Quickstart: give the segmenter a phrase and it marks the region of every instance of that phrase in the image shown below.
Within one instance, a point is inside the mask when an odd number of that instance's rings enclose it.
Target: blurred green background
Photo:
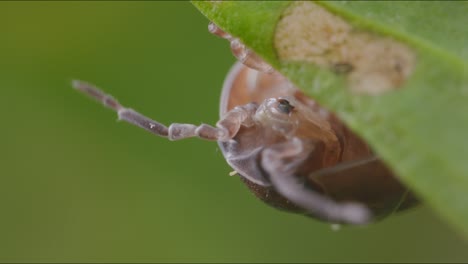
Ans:
[[[0,133],[0,262],[50,262],[54,261],[95,262],[310,262],[314,261],[393,262],[401,261],[438,262],[468,261],[467,241],[424,206],[369,226],[332,231],[329,225],[300,216],[277,211],[256,200],[237,178],[227,176],[230,171],[215,143],[192,139],[174,142],[159,138],[128,124],[116,121],[116,114],[72,90],[69,83],[75,77],[95,83],[114,95],[122,102],[166,124],[173,122],[212,123],[217,121],[219,96],[224,77],[234,60],[225,41],[207,33],[208,21],[188,2],[65,2],[0,2],[0,118],[2,122]]]

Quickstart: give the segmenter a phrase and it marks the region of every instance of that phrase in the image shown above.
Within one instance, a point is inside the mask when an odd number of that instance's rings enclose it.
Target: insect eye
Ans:
[[[291,113],[291,112],[294,108],[294,106],[290,104],[288,100],[280,98],[279,100],[278,98],[278,109],[283,113],[287,114]]]

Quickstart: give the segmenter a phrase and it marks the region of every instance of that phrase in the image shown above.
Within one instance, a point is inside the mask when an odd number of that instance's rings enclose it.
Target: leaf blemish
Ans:
[[[274,40],[276,50],[280,60],[300,62],[310,62],[344,76],[351,91],[356,93],[376,95],[399,88],[413,71],[416,61],[414,53],[409,47],[393,39],[353,28],[349,23],[322,7],[312,2],[300,1],[292,4],[284,11],[280,20],[277,25]]]

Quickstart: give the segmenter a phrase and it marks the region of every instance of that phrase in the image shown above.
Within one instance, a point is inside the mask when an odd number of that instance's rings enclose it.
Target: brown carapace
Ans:
[[[270,73],[260,72],[237,63],[231,70],[224,84],[220,112],[221,116],[240,105],[245,105],[252,102],[262,103],[255,114],[257,120],[265,120],[262,125],[241,128],[231,142],[219,142],[228,163],[243,176],[244,183],[262,200],[275,207],[312,216],[326,221],[344,223],[357,223],[380,219],[393,213],[412,207],[418,203],[414,195],[403,185],[398,180],[389,168],[377,157],[363,140],[349,129],[332,113],[323,108],[311,98],[305,95],[284,77],[276,72]],[[353,207],[348,211],[346,204],[351,203],[363,205],[369,210],[365,213]],[[281,102],[285,98],[293,108],[289,111],[281,111]],[[285,178],[296,181],[284,185]],[[346,218],[359,216],[359,221]],[[317,204],[312,205],[312,199],[318,199]]]
[[[356,224],[366,224],[417,204],[417,200],[409,190],[399,182],[390,169],[376,156],[365,142],[345,126],[333,113],[329,112],[299,90],[289,81],[237,40],[210,23],[210,31],[235,43],[231,47],[234,54],[243,63],[237,62],[228,74],[223,87],[220,106],[220,118],[215,127],[204,124],[198,126],[190,124],[172,124],[168,127],[120,104],[117,100],[88,83],[80,81],[72,82],[75,88],[116,111],[120,119],[145,129],[152,133],[173,140],[196,137],[208,140],[217,141],[227,162],[239,174],[241,179],[260,199],[277,208],[306,215],[333,223]]]

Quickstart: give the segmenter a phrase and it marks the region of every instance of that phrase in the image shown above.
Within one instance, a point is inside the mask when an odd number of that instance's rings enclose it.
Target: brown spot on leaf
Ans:
[[[415,55],[409,47],[391,38],[355,29],[346,21],[313,2],[301,1],[292,4],[285,10],[277,26],[274,39],[277,52],[280,59],[286,61],[309,62],[346,76],[349,87],[353,92],[367,94],[378,94],[400,87],[413,71],[415,63]]]

